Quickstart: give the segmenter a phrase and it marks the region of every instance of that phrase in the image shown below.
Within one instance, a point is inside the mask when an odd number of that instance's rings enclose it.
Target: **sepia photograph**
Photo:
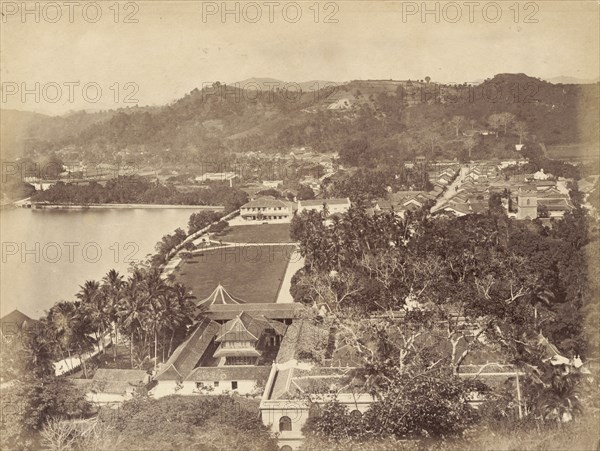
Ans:
[[[486,1],[305,0],[293,1],[108,0],[0,1],[0,450],[14,451],[600,451],[600,0]]]

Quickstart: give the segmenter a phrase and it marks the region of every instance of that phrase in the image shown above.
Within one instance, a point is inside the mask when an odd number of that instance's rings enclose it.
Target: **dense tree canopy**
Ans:
[[[97,182],[91,182],[85,185],[79,185],[70,183],[58,182],[46,190],[37,193],[32,197],[32,201],[80,205],[106,203],[176,204],[193,205],[223,205],[229,210],[234,210],[247,202],[248,198],[246,193],[236,188],[231,188],[222,184],[215,184],[208,187],[191,192],[181,192],[171,185],[162,185],[138,176],[121,176],[116,179],[108,180],[104,186]]]

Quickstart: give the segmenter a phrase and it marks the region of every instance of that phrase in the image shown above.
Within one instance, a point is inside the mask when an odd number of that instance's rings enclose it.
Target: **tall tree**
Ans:
[[[113,360],[116,361],[118,350],[118,336],[120,324],[120,317],[118,314],[118,309],[122,291],[125,285],[123,278],[116,270],[112,269],[102,278],[102,289],[104,290],[106,303],[106,312],[110,322],[114,341],[113,342]]]
[[[450,124],[454,127],[455,131],[455,136],[458,137],[461,124],[463,123],[465,119],[464,116],[462,116],[454,115],[450,121]]]

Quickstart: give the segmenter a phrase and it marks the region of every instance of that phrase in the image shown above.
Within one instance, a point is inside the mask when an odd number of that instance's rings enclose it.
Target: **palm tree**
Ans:
[[[51,345],[52,341],[47,338],[46,330],[48,325],[42,323],[42,327],[31,330],[24,331],[21,336],[23,347],[25,363],[25,369],[33,373],[36,377],[41,378],[55,374],[51,349]]]
[[[144,334],[144,344],[148,338],[148,333],[152,334],[154,338],[154,356],[156,365],[157,353],[157,344],[158,334],[163,325],[164,305],[164,297],[168,290],[168,287],[165,282],[161,277],[161,272],[155,269],[147,273],[143,284],[145,293],[147,310],[143,324]],[[149,342],[146,349],[150,350]],[[150,351],[147,356],[150,358]]]
[[[64,301],[60,301],[51,308],[46,317],[46,334],[51,342],[56,346],[66,362],[70,362],[72,345],[72,327],[76,314],[76,305],[72,302]],[[65,359],[65,350],[69,359]]]
[[[117,355],[118,335],[118,331],[120,324],[120,318],[117,314],[118,310],[118,305],[123,288],[125,284],[121,275],[116,270],[112,269],[102,279],[103,286],[105,293],[106,308],[113,332],[114,336],[113,351],[113,358],[116,362]]]
[[[131,368],[134,368],[134,363],[133,356],[135,336],[140,330],[142,326],[141,322],[145,311],[145,303],[143,295],[142,285],[138,276],[135,271],[132,276],[127,282],[123,290],[122,297],[119,302],[117,315],[119,319],[118,322],[124,329],[129,336],[130,348],[130,358]]]
[[[84,378],[88,378],[85,353],[94,349],[94,340],[92,339],[90,334],[96,331],[96,326],[87,314],[86,309],[80,302],[75,302],[75,313],[72,321],[70,325],[70,346],[77,352],[84,374]]]
[[[105,292],[101,290],[99,282],[91,280],[87,280],[80,290],[75,296],[81,301],[81,307],[80,314],[85,316],[94,330],[97,342],[101,348],[105,353],[104,338],[106,329],[110,324],[109,312],[107,310],[107,306]]]
[[[158,336],[165,323],[165,306],[166,296],[163,295],[159,296],[154,296],[148,304],[148,308],[145,313],[142,323],[145,330],[153,335],[154,341],[154,369],[156,370],[158,351]],[[147,348],[148,354],[148,358],[151,358],[150,347],[149,342]]]
[[[548,309],[551,305],[555,297],[554,293],[546,287],[546,285],[542,280],[538,280],[534,285],[530,291],[528,298],[529,303],[533,306],[534,310],[534,330],[538,331],[537,330],[538,324],[538,308],[542,306]]]
[[[190,324],[194,318],[199,315],[203,315],[206,310],[205,305],[199,308],[194,305],[192,300],[196,299],[186,287],[180,283],[176,283],[170,290],[169,296],[166,297],[165,310],[166,328],[171,332],[169,342],[169,346],[167,355],[171,356],[173,342],[176,331],[186,325]]]
[[[572,420],[575,415],[582,412],[582,404],[579,398],[578,385],[580,374],[569,372],[565,373],[559,368],[553,368],[550,377],[550,382],[543,389],[538,397],[536,406],[541,417],[545,420],[552,420],[560,422],[568,422]]]
[[[44,332],[47,341],[52,341],[58,348],[64,356],[64,350],[66,349],[69,356],[68,362],[71,356],[71,351],[75,352],[79,358],[82,366],[85,378],[87,378],[87,369],[84,357],[85,352],[92,350],[94,341],[89,335],[95,331],[94,325],[85,308],[80,301],[74,302],[61,301],[51,308],[46,317],[46,326]]]

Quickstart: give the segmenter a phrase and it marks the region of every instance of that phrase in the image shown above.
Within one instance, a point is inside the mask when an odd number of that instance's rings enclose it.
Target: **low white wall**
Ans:
[[[150,395],[155,398],[159,398],[174,394],[187,396],[200,395],[200,394],[211,395],[229,394],[234,392],[240,395],[256,394],[257,380],[237,380],[238,387],[236,390],[232,389],[232,380],[219,380],[219,387],[214,387],[214,381],[203,381],[204,385],[213,389],[211,390],[207,389],[203,390],[197,388],[197,383],[194,381],[184,381],[180,386],[174,381],[158,381],[158,385],[150,391]]]

